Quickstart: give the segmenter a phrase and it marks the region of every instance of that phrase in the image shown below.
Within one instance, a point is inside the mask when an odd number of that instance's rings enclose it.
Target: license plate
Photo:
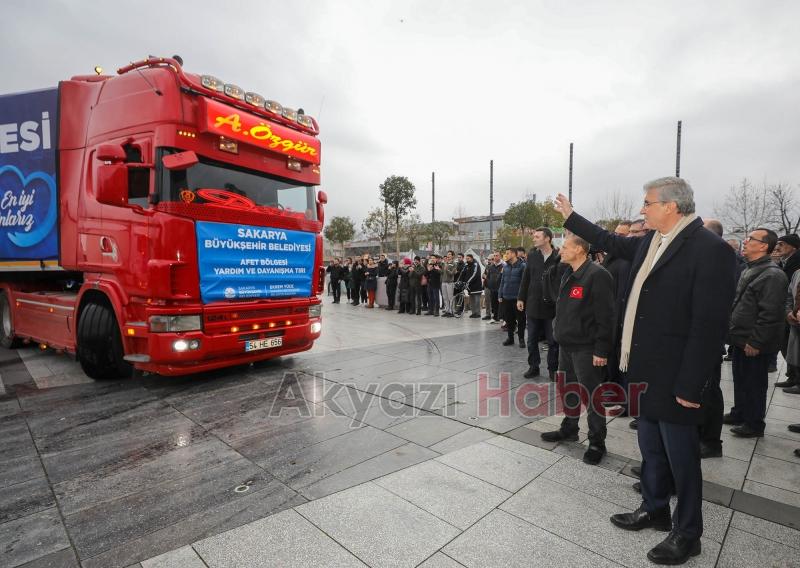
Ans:
[[[282,346],[282,337],[275,337],[271,338],[256,340],[250,340],[246,342],[245,349],[246,352],[271,348]]]

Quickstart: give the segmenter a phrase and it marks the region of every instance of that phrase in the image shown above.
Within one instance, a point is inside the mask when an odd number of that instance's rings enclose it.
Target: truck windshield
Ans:
[[[196,193],[198,189],[209,189],[222,190],[248,198],[258,206],[279,209],[309,219],[316,219],[316,199],[314,186],[303,185],[256,171],[235,168],[231,165],[212,161],[201,157],[199,163],[185,170],[170,170],[161,166],[161,201],[185,201],[190,198],[192,203],[204,203],[203,197]],[[162,155],[181,151],[176,149],[162,149]],[[186,190],[195,195],[187,195]]]

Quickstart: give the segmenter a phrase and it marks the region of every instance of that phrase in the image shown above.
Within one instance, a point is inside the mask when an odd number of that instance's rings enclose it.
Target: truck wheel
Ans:
[[[132,366],[124,360],[124,352],[119,327],[113,311],[110,307],[104,304],[90,303],[82,311],[78,325],[77,350],[78,359],[84,372],[90,377],[96,380],[104,380],[124,378],[130,378],[132,374]]]
[[[16,348],[20,346],[20,340],[15,336],[13,324],[13,318],[8,298],[5,292],[0,292],[0,345],[6,348]]]

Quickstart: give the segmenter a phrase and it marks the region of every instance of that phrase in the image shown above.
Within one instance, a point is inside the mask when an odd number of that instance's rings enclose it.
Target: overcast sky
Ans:
[[[430,176],[436,171],[436,219],[451,218],[457,210],[470,215],[488,214],[489,159],[495,163],[495,212],[534,193],[541,199],[567,189],[569,142],[575,142],[574,199],[577,210],[594,215],[595,204],[611,191],[623,191],[640,203],[642,182],[674,173],[676,121],[683,120],[682,176],[693,184],[700,214],[709,216],[728,188],[745,176],[757,181],[800,183],[800,40],[800,1],[643,2],[639,1],[361,1],[117,2],[4,0],[0,5],[0,92],[43,88],[100,65],[109,71],[143,56],[181,54],[188,71],[211,74],[318,117],[321,126],[323,187],[329,194],[328,215],[349,215],[359,224],[368,209],[378,204],[378,186],[388,175],[406,175],[417,186],[419,216],[430,220]]]

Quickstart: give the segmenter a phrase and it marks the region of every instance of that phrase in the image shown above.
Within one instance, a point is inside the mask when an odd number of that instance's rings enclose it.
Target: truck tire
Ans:
[[[13,322],[13,316],[8,298],[5,292],[0,292],[0,345],[6,348],[12,349],[20,347],[20,340],[15,336]]]
[[[77,355],[83,371],[90,377],[96,380],[104,380],[128,378],[132,376],[132,366],[124,360],[124,352],[119,327],[113,311],[110,306],[98,303],[90,303],[82,310],[78,324],[77,343]]]

